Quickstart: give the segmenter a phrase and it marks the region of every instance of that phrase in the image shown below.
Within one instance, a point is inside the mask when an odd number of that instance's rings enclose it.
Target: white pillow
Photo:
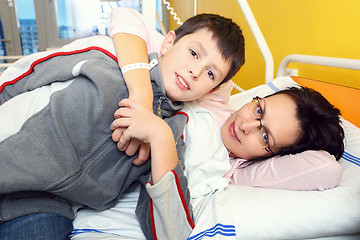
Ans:
[[[356,127],[347,121],[343,120],[345,135],[345,153],[339,161],[343,168],[344,172],[340,185],[336,188],[324,191],[294,191],[267,189],[231,185],[222,193],[226,199],[229,199],[232,210],[237,239],[297,239],[316,238],[328,236],[359,233],[360,227],[360,129]],[[298,85],[289,77],[282,77],[276,79],[268,85],[262,85],[241,93],[234,95],[230,98],[230,105],[236,109],[248,102],[255,96],[263,97],[276,91],[291,86]]]

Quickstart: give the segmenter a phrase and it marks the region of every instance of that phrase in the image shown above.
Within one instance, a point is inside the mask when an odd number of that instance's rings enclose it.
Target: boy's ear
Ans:
[[[165,37],[163,41],[161,46],[160,53],[161,55],[165,55],[168,50],[170,49],[174,42],[176,37],[175,31],[170,31]]]

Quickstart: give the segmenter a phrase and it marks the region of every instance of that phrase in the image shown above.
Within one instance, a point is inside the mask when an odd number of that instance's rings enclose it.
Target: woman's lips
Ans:
[[[229,128],[230,135],[240,142],[241,142],[239,138],[237,136],[235,130],[235,122],[232,122]]]

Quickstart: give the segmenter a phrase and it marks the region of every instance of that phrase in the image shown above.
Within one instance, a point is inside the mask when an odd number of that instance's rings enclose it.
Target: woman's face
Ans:
[[[221,129],[221,134],[223,142],[226,147],[230,152],[230,156],[246,159],[251,159],[271,155],[266,149],[268,146],[275,154],[279,148],[289,146],[295,143],[300,133],[299,121],[296,117],[296,105],[293,99],[289,96],[285,94],[279,94],[262,99],[255,100],[245,105],[229,117]],[[261,123],[263,127],[260,127],[260,116],[261,118]]]

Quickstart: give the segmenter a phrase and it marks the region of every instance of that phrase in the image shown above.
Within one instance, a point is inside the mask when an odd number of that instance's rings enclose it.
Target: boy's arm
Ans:
[[[141,14],[133,9],[121,7],[114,9],[111,14],[110,29],[110,35],[113,39],[118,59],[118,63],[121,68],[129,64],[141,62],[148,63],[148,53],[153,52],[160,54],[160,47],[164,38],[155,28],[148,25]],[[152,110],[152,105],[153,97],[149,72],[145,69],[136,69],[125,73],[124,75],[126,84],[128,85],[130,97],[137,100],[139,103],[144,105],[148,109]]]
[[[120,68],[133,63],[148,63],[148,58],[146,45],[143,39],[135,35],[123,33],[118,33],[113,36],[113,40],[119,65]],[[135,69],[122,73],[129,92],[129,98],[134,100],[139,103],[147,109],[152,111],[153,94],[152,89],[149,70],[142,68]],[[136,139],[130,139],[128,143],[121,147],[118,145],[119,150],[125,151],[127,155],[132,156],[139,150],[138,158],[133,161],[133,164],[140,165],[148,159],[149,151],[149,145],[142,142]],[[125,128],[118,128],[113,131],[112,137],[115,142],[118,142]]]
[[[157,52],[159,55],[160,48],[163,38],[164,37],[152,27],[148,26],[141,14],[133,9],[121,7],[114,9],[111,14],[110,29],[110,35],[113,39],[119,65],[122,68],[127,65],[135,63],[148,63],[148,52]],[[125,73],[124,76],[129,92],[130,98],[134,99],[148,109],[152,111],[153,96],[149,71],[145,69],[135,69]]]
[[[190,194],[187,185],[187,181],[183,171],[183,168],[178,159],[178,152],[181,156],[185,146],[183,141],[178,141],[177,146],[171,129],[165,121],[151,113],[147,113],[141,106],[128,99],[124,99],[120,105],[124,107],[118,111],[124,118],[116,122],[117,126],[111,127],[128,127],[119,141],[120,145],[124,143],[130,138],[137,138],[145,142],[150,143],[151,149],[151,181],[146,184],[147,195],[145,191],[141,192],[136,213],[147,239],[186,239],[190,234],[194,226],[192,211],[190,204]]]
[[[142,23],[141,18],[132,10],[124,8],[117,8],[112,12],[111,19],[111,34],[117,55],[119,66],[121,68],[134,63],[148,63],[147,45],[145,41],[147,32]],[[153,95],[149,70],[142,68],[138,69],[134,69],[123,73],[125,82],[129,91],[129,98],[134,100],[141,104],[147,109],[152,110]],[[135,154],[138,149],[140,149],[138,159],[134,160],[134,164],[141,164],[147,160],[149,152],[149,146],[140,142],[139,140],[132,139],[124,146],[118,148],[121,150],[125,150],[126,153],[131,156]],[[112,136],[113,140],[117,142],[120,138],[124,130],[122,127],[114,130]],[[144,33],[144,35],[135,35],[137,30]]]
[[[142,187],[136,210],[136,214],[142,229],[147,239],[169,239],[180,240],[187,239],[195,226],[192,213],[192,209],[190,203],[190,194],[187,185],[187,181],[180,163],[173,170],[164,175],[160,182],[154,185],[148,182],[146,185],[146,190]]]
[[[153,184],[156,184],[168,172],[175,168],[178,162],[177,152],[175,142],[172,131],[168,124],[163,120],[155,115],[150,111],[148,111],[141,105],[129,99],[125,99],[120,102],[120,108],[117,112],[121,118],[111,124],[111,129],[115,129],[121,127],[127,128],[122,135],[118,143],[120,147],[123,147],[130,139],[135,138],[145,143],[149,143],[151,150],[151,171]]]
[[[120,68],[124,67],[127,65],[135,63],[148,63],[148,58],[147,49],[145,41],[141,38],[135,35],[124,33],[118,33],[113,36],[114,45],[116,50],[118,62]],[[146,108],[152,111],[153,94],[152,89],[149,70],[144,68],[138,68],[140,69],[135,69],[125,72],[123,75],[129,91],[129,98],[133,99],[137,102],[141,104]]]

